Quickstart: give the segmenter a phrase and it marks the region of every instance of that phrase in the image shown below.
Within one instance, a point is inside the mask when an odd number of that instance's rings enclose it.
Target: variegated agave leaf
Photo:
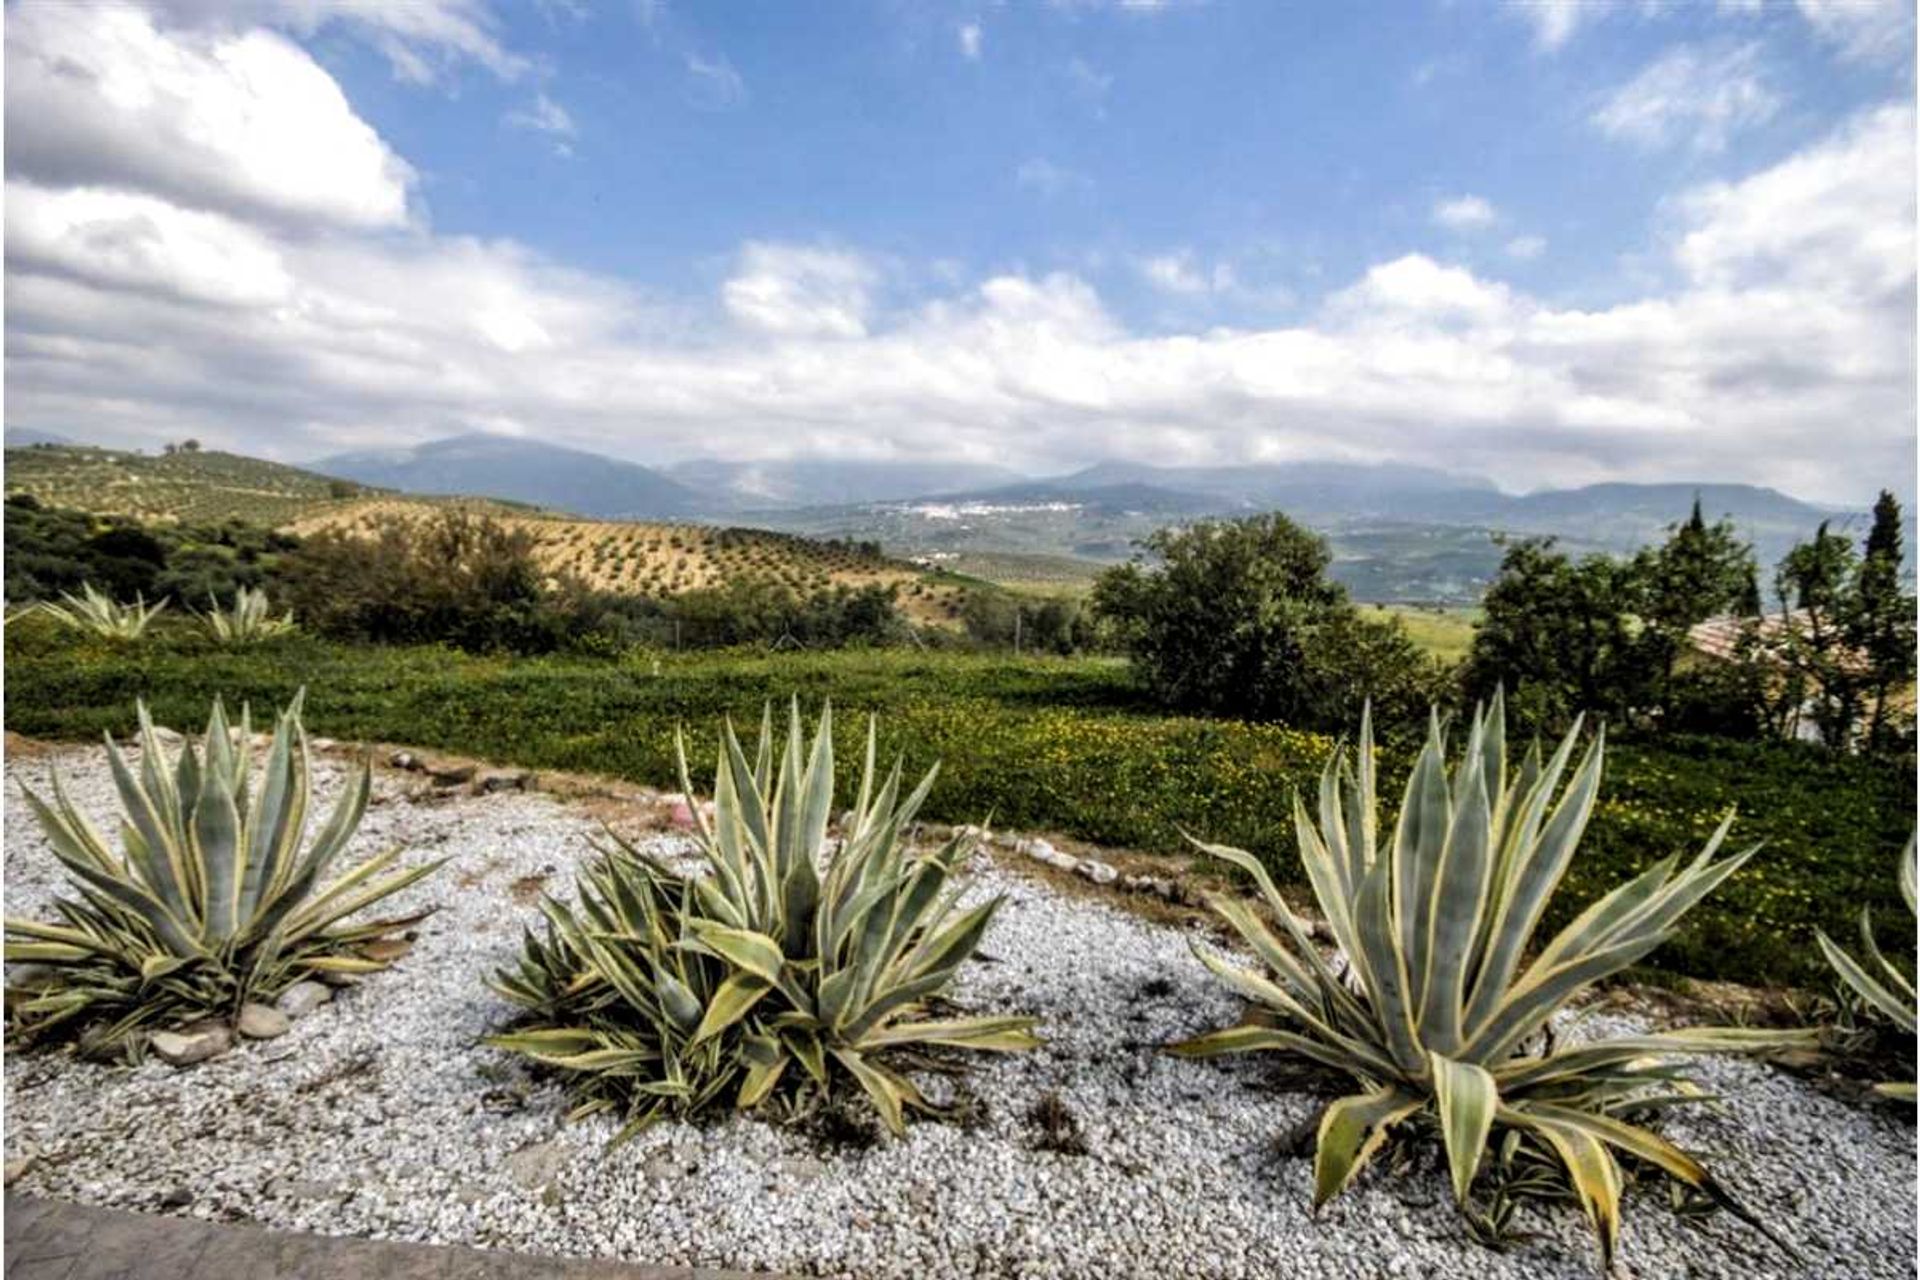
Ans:
[[[529,1011],[529,1030],[495,1042],[575,1072],[589,1098],[619,1097],[632,1107],[638,1087],[590,1079],[601,1059],[583,1059],[577,1046],[619,1034],[638,1035],[657,1048],[657,1071],[685,1079],[666,1102],[639,1103],[627,1131],[670,1108],[696,1108],[728,1088],[737,1107],[754,1108],[771,1096],[825,1093],[847,1082],[861,1090],[890,1129],[902,1132],[906,1110],[929,1108],[909,1079],[886,1061],[900,1050],[944,1046],[1013,1051],[1035,1045],[1031,1019],[1016,1017],[931,1019],[925,1010],[977,948],[999,901],[967,905],[959,869],[971,847],[959,838],[926,855],[911,853],[907,832],[934,779],[932,771],[905,796],[898,762],[881,779],[876,768],[876,729],[869,723],[859,793],[839,842],[829,844],[834,762],[829,708],[808,743],[796,703],[790,705],[786,738],[776,743],[770,708],[763,716],[756,748],[749,754],[730,724],[722,731],[711,820],[693,810],[706,873],[669,889],[670,874],[623,844],[603,853],[576,913],[550,906],[548,939],[527,938],[519,968],[499,975],[494,986]],[[558,996],[596,991],[604,981],[615,993],[603,1004],[581,1010]],[[647,905],[645,927],[612,905],[623,897]],[[548,1035],[559,1037],[566,1062],[537,1053]],[[669,978],[678,978],[671,1000],[686,1016],[663,1020]],[[683,791],[693,795],[683,742],[677,741]],[[696,963],[697,974],[668,969]]]
[[[1822,931],[1817,931],[1817,940],[1826,959],[1845,984],[1866,1006],[1910,1036],[1916,1032],[1916,991],[1914,979],[1886,956],[1874,936],[1869,908],[1863,907],[1858,918],[1862,961],[1837,945]],[[1911,833],[1899,860],[1898,875],[1901,892],[1911,915],[1916,911],[1916,878],[1920,878],[1914,837]],[[1911,1082],[1889,1082],[1875,1086],[1881,1094],[1914,1102],[1917,1087]]]
[[[1692,1096],[1672,1059],[1686,1054],[1762,1051],[1808,1041],[1809,1033],[1703,1028],[1544,1048],[1547,1022],[1581,991],[1643,958],[1669,937],[1685,912],[1745,863],[1755,850],[1719,858],[1731,816],[1691,861],[1664,858],[1595,902],[1542,945],[1535,938],[1552,895],[1566,874],[1598,797],[1605,735],[1578,752],[1578,724],[1544,760],[1537,746],[1510,767],[1502,698],[1474,714],[1460,762],[1449,768],[1444,731],[1435,715],[1390,829],[1379,821],[1370,715],[1363,718],[1356,752],[1338,751],[1322,773],[1314,810],[1296,796],[1293,823],[1307,883],[1339,951],[1337,962],[1324,957],[1261,861],[1242,850],[1202,843],[1199,847],[1248,873],[1278,931],[1248,902],[1217,895],[1211,903],[1261,964],[1255,971],[1196,947],[1200,960],[1243,997],[1278,1014],[1275,1026],[1235,1026],[1173,1047],[1187,1057],[1264,1050],[1292,1053],[1351,1076],[1362,1091],[1333,1105],[1323,1118],[1316,1158],[1316,1204],[1338,1195],[1379,1148],[1391,1127],[1419,1114],[1432,1120],[1446,1149],[1454,1195],[1464,1207],[1494,1133],[1515,1134],[1561,1166],[1594,1225],[1604,1266],[1610,1266],[1617,1227],[1621,1151],[1699,1189],[1753,1222],[1693,1159],[1615,1113]]]
[[[311,841],[307,840],[310,764],[298,697],[277,719],[257,790],[252,786],[250,717],[244,712],[237,730],[216,700],[200,747],[188,742],[170,759],[143,704],[138,707],[140,757],[131,764],[110,735],[106,740],[109,767],[123,808],[117,851],[69,797],[57,772],[51,775],[51,801],[29,791],[24,795],[79,896],[56,901],[57,923],[6,919],[5,959],[35,966],[33,978],[8,987],[10,1022],[16,1035],[28,1039],[84,1021],[106,1019],[123,1037],[148,1022],[230,1013],[247,999],[266,999],[309,972],[368,972],[380,968],[379,941],[422,917],[346,924],[348,918],[433,872],[438,862],[393,872],[399,851],[377,855],[328,884],[325,875],[354,833],[366,806],[371,782],[364,764],[354,772],[334,810]]]
[[[210,638],[223,646],[236,647],[254,644],[291,632],[296,627],[291,611],[277,617],[272,614],[266,593],[261,589],[238,587],[232,607],[224,609],[215,601],[210,601],[209,610],[200,620]]]
[[[90,583],[83,583],[81,595],[62,593],[61,603],[45,602],[37,606],[38,610],[65,627],[86,632],[101,639],[128,642],[140,639],[153,619],[168,606],[165,600],[148,607],[139,595],[133,605],[122,604],[101,592]]]

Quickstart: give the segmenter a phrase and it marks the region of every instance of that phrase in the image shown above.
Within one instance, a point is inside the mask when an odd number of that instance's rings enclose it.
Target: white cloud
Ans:
[[[162,31],[140,10],[116,4],[61,5],[34,3],[8,10],[5,49],[5,102],[8,119],[7,171],[52,185],[124,186],[161,193],[178,202],[211,209],[365,227],[403,224],[413,172],[352,109],[333,78],[297,46],[271,32]]]
[[[90,188],[49,191],[25,182],[8,181],[5,188],[8,261],[28,269],[66,275],[99,287],[150,293],[179,300],[241,306],[274,304],[290,295],[294,284],[269,238],[222,215],[180,209],[156,197]]]
[[[1532,261],[1542,256],[1547,248],[1547,240],[1538,234],[1526,234],[1509,239],[1505,247],[1509,256],[1522,261]]]
[[[968,60],[977,61],[982,55],[983,31],[979,22],[969,22],[961,25],[957,30],[957,38],[961,54]]]
[[[1566,45],[1580,28],[1605,17],[1614,6],[1613,0],[1504,0],[1504,8],[1533,26],[1536,47],[1547,52],[1556,51]]]
[[[743,105],[749,96],[744,79],[723,54],[710,58],[689,51],[683,56],[686,70],[687,99],[693,106],[709,110],[724,110]]]
[[[282,199],[233,201],[226,174],[204,179],[221,200],[117,176],[140,193],[97,191],[98,179],[17,176],[7,194],[8,421],[123,444],[193,435],[214,443],[292,457],[473,429],[536,430],[574,444],[642,458],[903,452],[1044,467],[1069,465],[1096,451],[1118,457],[1222,462],[1311,457],[1392,458],[1484,472],[1513,487],[1610,479],[1705,478],[1771,483],[1818,500],[1860,501],[1888,476],[1912,473],[1914,438],[1914,112],[1895,105],[1866,114],[1777,166],[1677,196],[1668,206],[1671,283],[1615,307],[1572,310],[1456,264],[1410,254],[1376,264],[1288,325],[1143,335],[1129,330],[1078,277],[1013,270],[879,307],[890,272],[847,248],[749,243],[715,295],[666,306],[615,280],[567,268],[512,244],[430,234],[385,235],[337,218],[288,227]],[[1166,275],[1176,283],[1214,278],[1196,257]]]
[[[861,337],[867,332],[866,323],[879,272],[860,255],[837,250],[756,242],[743,248],[735,275],[724,283],[723,298],[727,310],[741,324],[755,331],[786,337],[800,336]]]
[[[1798,0],[1798,8],[1819,37],[1837,47],[1842,56],[1857,61],[1888,61],[1912,55],[1914,39],[1914,6],[1911,0]]]
[[[1713,50],[1682,46],[1670,49],[1610,95],[1591,119],[1606,136],[1653,148],[1681,142],[1708,153],[1723,150],[1733,132],[1771,119],[1781,105],[1779,96],[1764,82],[1757,44]]]
[[[347,28],[375,46],[387,58],[397,78],[420,84],[436,82],[456,61],[475,61],[502,79],[514,79],[528,70],[527,60],[505,48],[495,33],[496,22],[485,0],[157,0],[155,7],[176,24],[230,28],[247,25],[278,26],[305,36],[331,25]]]
[[[1432,211],[1432,218],[1438,225],[1457,232],[1482,230],[1496,225],[1500,219],[1498,212],[1490,202],[1481,196],[1468,194],[1436,201]]]
[[[507,113],[504,119],[511,126],[548,134],[563,138],[573,138],[577,132],[574,121],[566,109],[543,92],[537,94],[532,103]]]
[[[1914,111],[1907,106],[1889,106],[1859,115],[1822,144],[1739,182],[1709,184],[1676,202],[1688,228],[1676,247],[1675,260],[1699,286],[1721,290],[1793,289],[1859,303],[1880,303],[1911,291],[1916,270],[1913,229],[1915,208]]]

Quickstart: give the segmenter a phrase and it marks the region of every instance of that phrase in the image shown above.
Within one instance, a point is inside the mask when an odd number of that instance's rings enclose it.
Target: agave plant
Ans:
[[[1870,910],[1863,906],[1858,921],[1863,950],[1872,968],[1859,962],[1819,930],[1816,937],[1828,962],[1853,992],[1868,1006],[1910,1036],[1916,1032],[1916,984],[1884,955],[1873,935]],[[1916,845],[1911,833],[1901,856],[1898,874],[1900,888],[1910,913],[1916,912]],[[1916,1097],[1915,1083],[1890,1082],[1876,1085],[1877,1092],[1912,1102]]]
[[[1698,1028],[1563,1044],[1549,1022],[1583,988],[1636,962],[1668,937],[1684,913],[1744,864],[1754,850],[1717,860],[1731,815],[1690,863],[1668,856],[1593,903],[1535,952],[1529,945],[1578,845],[1599,791],[1605,735],[1596,735],[1566,782],[1579,725],[1543,764],[1537,744],[1514,774],[1508,772],[1503,701],[1474,714],[1463,763],[1449,772],[1444,734],[1436,716],[1390,832],[1380,829],[1370,718],[1363,718],[1357,753],[1336,752],[1319,781],[1317,824],[1296,795],[1295,828],[1307,879],[1341,955],[1324,958],[1260,861],[1244,851],[1214,844],[1200,847],[1249,873],[1285,936],[1277,935],[1247,901],[1216,895],[1210,902],[1267,970],[1249,971],[1196,947],[1201,960],[1239,994],[1273,1013],[1275,1025],[1240,1025],[1173,1046],[1186,1057],[1276,1049],[1349,1076],[1360,1090],[1331,1104],[1320,1119],[1314,1174],[1316,1208],[1344,1190],[1398,1124],[1437,1124],[1457,1201],[1478,1222],[1469,1193],[1493,1135],[1511,1136],[1558,1167],[1593,1224],[1604,1268],[1615,1253],[1622,1177],[1616,1151],[1696,1189],[1765,1231],[1692,1156],[1623,1116],[1699,1096],[1669,1059],[1675,1054],[1758,1051],[1806,1041],[1804,1033]]]
[[[39,606],[40,611],[67,627],[85,631],[99,638],[121,641],[138,640],[154,617],[166,608],[165,600],[147,607],[142,596],[137,595],[135,604],[129,605],[120,603],[96,589],[91,583],[83,583],[81,596],[62,593],[60,604],[46,602]]]
[[[245,646],[285,634],[293,630],[295,625],[291,610],[278,618],[271,614],[268,599],[264,591],[243,586],[237,590],[232,608],[224,609],[211,599],[208,612],[201,618],[208,635],[217,643],[229,647]]]
[[[622,1141],[667,1111],[694,1112],[731,1093],[734,1105],[747,1110],[778,1094],[804,1106],[857,1085],[892,1133],[902,1133],[906,1109],[935,1110],[901,1070],[901,1060],[934,1045],[1017,1051],[1038,1043],[1024,1017],[932,1017],[928,1008],[979,944],[1001,900],[964,907],[962,866],[972,838],[961,834],[925,855],[910,852],[906,831],[934,781],[934,770],[902,799],[899,762],[876,789],[874,725],[869,723],[860,792],[837,846],[826,839],[834,792],[830,710],[824,712],[808,752],[796,701],[776,776],[770,712],[751,760],[728,724],[717,763],[712,820],[692,805],[704,872],[688,879],[618,839],[607,845],[578,886],[578,907],[545,901],[545,939],[528,932],[519,964],[494,976],[493,988],[528,1011],[526,1025],[489,1041],[571,1074],[581,1100],[574,1115],[623,1109]],[[676,739],[683,792],[692,795],[683,741]]]
[[[4,959],[23,966],[5,992],[13,1031],[23,1041],[90,1024],[82,1045],[92,1050],[138,1052],[143,1026],[231,1014],[249,1000],[269,1000],[297,979],[322,974],[361,974],[387,967],[396,949],[390,935],[415,923],[426,914],[348,924],[347,918],[429,875],[439,862],[385,874],[399,858],[398,849],[374,856],[323,887],[326,872],[357,829],[369,796],[369,774],[364,764],[353,773],[333,812],[309,843],[306,838],[310,766],[298,695],[277,720],[258,791],[250,786],[250,718],[244,713],[236,736],[219,701],[213,704],[202,749],[183,742],[176,760],[167,758],[144,703],[138,708],[140,748],[137,772],[108,735],[108,759],[124,810],[119,853],[71,801],[57,773],[51,775],[52,803],[29,791],[25,796],[79,896],[56,899],[57,924],[6,918]]]

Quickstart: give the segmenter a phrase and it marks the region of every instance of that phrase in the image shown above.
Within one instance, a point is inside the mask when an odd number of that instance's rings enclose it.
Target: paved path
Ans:
[[[4,1280],[749,1280],[745,1273],[539,1257],[502,1252],[310,1235],[81,1206],[55,1200],[8,1193],[5,1197]]]

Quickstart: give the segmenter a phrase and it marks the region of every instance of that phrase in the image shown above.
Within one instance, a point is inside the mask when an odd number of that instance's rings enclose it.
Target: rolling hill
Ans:
[[[315,513],[345,506],[374,492],[362,484],[266,460],[208,449],[153,455],[72,445],[36,444],[5,449],[5,492],[28,493],[49,505],[150,520],[214,523],[233,518],[268,526],[281,526]]]
[[[530,440],[472,433],[407,448],[337,454],[313,464],[323,471],[377,487],[427,495],[495,497],[584,516],[619,519],[674,519],[714,513],[714,507],[705,494],[653,469],[591,453]]]
[[[309,534],[328,528],[364,534],[382,519],[423,520],[452,507],[474,511],[530,533],[540,562],[556,575],[570,576],[600,590],[665,595],[747,581],[779,584],[802,594],[837,586],[896,585],[903,611],[917,622],[956,626],[969,591],[982,586],[945,568],[928,569],[864,549],[780,532],[690,523],[590,520],[496,499],[406,495],[274,462],[211,450],[154,455],[77,446],[34,445],[5,450],[7,494],[30,494],[46,505],[161,522],[212,524],[232,519]]]

